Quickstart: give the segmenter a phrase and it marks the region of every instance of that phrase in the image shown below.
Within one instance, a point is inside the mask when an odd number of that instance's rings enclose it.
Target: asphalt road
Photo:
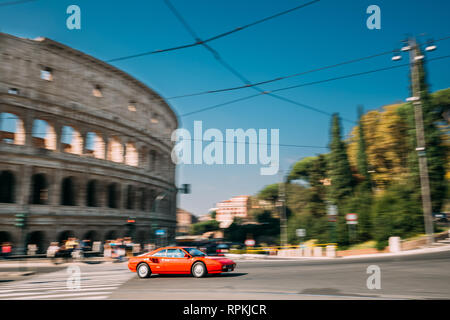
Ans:
[[[441,252],[391,257],[325,260],[320,261],[290,260],[236,260],[238,268],[233,272],[197,279],[190,276],[153,275],[148,279],[139,279],[135,273],[129,272],[125,263],[105,263],[93,265],[78,264],[81,276],[79,290],[69,290],[67,280],[70,275],[67,269],[60,266],[52,272],[48,269],[42,269],[43,272],[23,280],[0,284],[0,299],[169,299],[224,299],[228,300],[241,299],[253,300],[268,299],[272,300],[279,299],[450,299],[450,250]],[[366,283],[368,276],[367,267],[371,265],[378,265],[381,271],[381,289],[368,289]]]
[[[162,276],[154,275],[148,279],[140,279],[135,276],[124,284],[109,297],[113,299],[267,299],[426,299],[450,299],[450,251],[409,256],[318,261],[299,261],[273,260],[237,261],[237,267],[235,272],[198,279],[187,276]],[[370,265],[376,265],[380,267],[381,273],[381,289],[368,289],[366,283],[369,276],[366,269]]]

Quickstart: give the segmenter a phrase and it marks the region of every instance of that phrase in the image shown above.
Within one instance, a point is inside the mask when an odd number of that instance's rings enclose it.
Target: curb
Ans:
[[[391,257],[413,255],[418,254],[429,253],[433,253],[446,251],[450,251],[450,245],[446,245],[446,246],[426,248],[416,249],[394,253],[376,253],[370,254],[342,256],[333,257],[304,257],[282,256],[274,256],[258,254],[225,254],[226,257],[244,260],[251,260],[256,258],[262,260],[321,260],[319,261],[327,260],[332,261],[344,259],[346,260],[350,259],[369,258]]]

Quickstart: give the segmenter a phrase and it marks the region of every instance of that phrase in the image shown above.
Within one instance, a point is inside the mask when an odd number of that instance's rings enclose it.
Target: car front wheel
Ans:
[[[202,262],[196,262],[192,267],[192,275],[197,278],[200,278],[205,276],[207,272],[206,267]]]
[[[141,278],[146,278],[150,277],[151,273],[151,271],[149,267],[146,263],[141,263],[137,268],[137,273],[140,279]]]

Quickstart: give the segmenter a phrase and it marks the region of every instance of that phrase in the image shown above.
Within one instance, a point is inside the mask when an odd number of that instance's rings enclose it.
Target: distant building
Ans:
[[[177,235],[185,235],[189,233],[192,224],[198,222],[198,218],[196,216],[189,212],[185,210],[178,208],[177,209],[177,226],[176,231]]]
[[[237,217],[244,219],[248,218],[248,214],[250,207],[250,196],[238,196],[227,200],[217,203],[216,208],[217,206],[216,213],[216,219],[219,223],[221,228],[226,228],[230,226],[236,216]]]
[[[206,214],[198,216],[198,221],[201,222],[208,221],[212,220],[211,214],[209,213],[207,214]]]

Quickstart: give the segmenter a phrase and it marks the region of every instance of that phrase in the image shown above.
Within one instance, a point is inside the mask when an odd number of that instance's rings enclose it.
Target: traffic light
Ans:
[[[21,228],[25,228],[27,223],[27,215],[23,213],[19,213],[15,215],[16,219],[15,220],[15,226]]]
[[[184,184],[183,183],[182,188],[178,189],[182,192],[180,193],[186,194],[190,194],[191,192],[191,185],[189,184]]]

